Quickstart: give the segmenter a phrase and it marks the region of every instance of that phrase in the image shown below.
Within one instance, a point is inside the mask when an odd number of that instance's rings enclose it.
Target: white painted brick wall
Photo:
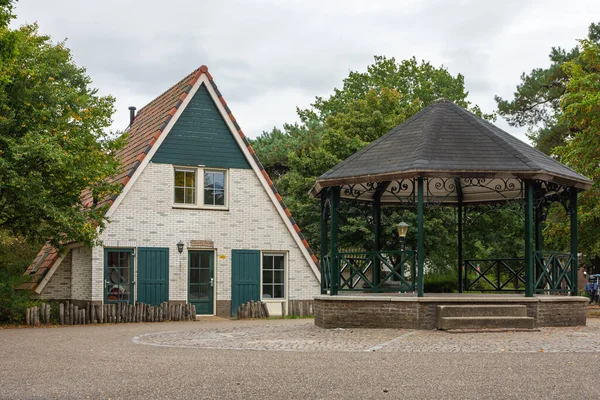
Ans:
[[[92,300],[92,250],[84,246],[72,249],[71,251],[72,257],[71,295],[73,300],[83,300],[87,301]]]
[[[45,299],[58,300],[67,300],[71,299],[71,287],[72,265],[72,250],[65,257],[48,282],[38,297]]]
[[[217,252],[216,263],[216,290],[217,300],[229,300],[231,295],[231,249],[253,249],[267,251],[285,251],[288,256],[288,299],[310,299],[321,291],[318,281],[260,182],[251,169],[229,169],[229,211],[173,208],[173,165],[149,163],[111,218],[110,222],[101,237],[105,246],[121,246],[134,244],[140,247],[170,247],[170,273],[169,292],[170,300],[187,300],[187,248],[180,256],[175,245],[181,240],[186,244],[192,240],[213,240]],[[103,247],[95,247],[92,252],[92,300],[103,300]],[[218,258],[223,254],[225,259]]]

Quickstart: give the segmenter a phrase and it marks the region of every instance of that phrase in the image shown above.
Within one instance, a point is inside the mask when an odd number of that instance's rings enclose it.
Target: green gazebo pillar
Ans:
[[[423,275],[424,263],[424,249],[423,214],[424,192],[424,186],[423,177],[418,177],[417,198],[417,227],[418,231],[417,240],[417,256],[418,260],[417,285],[417,289],[418,297],[423,297],[424,293],[424,279]]]
[[[464,284],[463,279],[463,212],[463,195],[461,183],[460,179],[456,178],[455,183],[457,194],[457,239],[458,255],[457,253],[458,269],[457,267],[458,275],[458,293],[463,293]]]
[[[570,222],[571,248],[570,250],[572,259],[571,270],[571,295],[578,295],[578,235],[577,227],[578,223],[577,218],[578,207],[577,202],[577,189],[573,188],[570,188]]]
[[[374,240],[375,250],[378,254],[381,250],[381,198],[382,192],[378,190],[374,193],[373,210],[374,234]],[[377,287],[381,280],[381,265],[379,257],[376,257],[373,262],[372,279],[373,286]]]
[[[340,278],[340,262],[338,254],[338,236],[339,214],[340,192],[340,186],[330,188],[330,213],[331,217],[330,230],[330,295],[337,295]]]
[[[325,270],[326,261],[326,257],[328,254],[328,242],[327,227],[328,223],[327,202],[328,191],[326,188],[321,195],[321,246],[320,250],[321,262],[321,294],[326,294],[327,292],[326,281],[327,283],[327,277],[324,275],[329,272]]]
[[[533,234],[533,194],[534,190],[532,182],[529,180],[525,180],[525,255],[525,297],[533,297],[535,284],[533,242],[532,238]]]

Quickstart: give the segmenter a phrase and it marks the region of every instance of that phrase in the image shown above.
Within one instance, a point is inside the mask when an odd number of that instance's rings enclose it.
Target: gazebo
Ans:
[[[427,107],[319,177],[310,192],[311,196],[321,199],[321,271],[322,295],[315,298],[315,316],[317,325],[326,326],[325,315],[332,315],[330,306],[340,301],[363,304],[379,301],[411,301],[417,304],[433,304],[469,301],[474,304],[504,301],[526,303],[545,301],[555,304],[560,301],[578,308],[576,322],[561,322],[560,325],[581,323],[582,298],[577,297],[577,194],[593,185],[589,179],[448,100],[443,99]],[[475,281],[486,283],[488,289],[500,293],[507,290],[518,291],[512,283],[522,282],[524,296],[451,296],[452,300],[429,301],[423,290],[423,272],[426,255],[423,243],[424,208],[431,205],[455,207],[457,211],[458,249],[458,295],[471,283],[464,280],[475,275]],[[463,216],[466,208],[505,204],[518,204],[524,216],[525,250],[520,265],[511,264],[508,260],[498,259],[483,267],[463,261]],[[338,248],[340,201],[371,203],[375,246],[371,251],[346,253]],[[387,206],[415,208],[417,216],[417,249],[381,249],[381,208]],[[541,225],[552,203],[562,204],[570,221],[570,251],[566,253],[544,249]],[[347,317],[330,317],[340,327],[345,319],[352,326],[372,326],[372,323],[357,324],[351,312]],[[537,325],[554,324],[537,318]],[[430,317],[422,326],[431,327],[432,322]],[[384,291],[397,294],[383,296]]]

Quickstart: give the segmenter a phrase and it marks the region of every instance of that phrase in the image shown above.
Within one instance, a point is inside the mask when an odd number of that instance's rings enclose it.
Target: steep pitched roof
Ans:
[[[124,196],[132,178],[146,157],[162,135],[165,134],[165,130],[200,77],[205,75],[232,123],[247,150],[252,157],[252,162],[257,166],[287,218],[293,228],[291,232],[304,247],[310,256],[309,262],[313,262],[314,266],[318,266],[318,260],[274,185],[228,106],[206,66],[202,65],[155,99],[138,111],[133,122],[128,129],[128,141],[124,148],[117,153],[122,165],[121,171],[112,181],[121,183],[123,190],[109,201],[112,206],[119,196]],[[33,287],[27,289],[35,289],[36,282],[40,282],[47,272],[51,269],[52,265],[59,257],[55,249],[52,249],[52,257],[48,257],[44,262],[45,268],[41,268],[34,272],[35,277]],[[47,244],[40,252],[25,274],[30,275],[33,268],[49,247]],[[91,193],[84,193],[84,204],[91,206],[92,201]]]
[[[448,100],[442,100],[425,108],[375,141],[329,170],[319,177],[312,193],[317,194],[320,188],[358,182],[372,182],[421,176],[440,177],[461,177],[486,176],[500,178],[542,179],[585,189],[589,188],[592,183],[589,179],[530,146],[490,123],[480,118]]]

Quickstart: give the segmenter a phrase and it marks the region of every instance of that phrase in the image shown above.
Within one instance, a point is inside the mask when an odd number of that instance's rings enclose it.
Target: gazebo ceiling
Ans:
[[[546,185],[546,193],[569,186],[584,190],[592,186],[592,181],[537,150],[490,123],[447,100],[442,100],[425,108],[375,141],[320,176],[311,190],[311,195],[317,197],[324,188],[340,185],[342,197],[371,201],[379,185],[382,204],[411,203],[417,177],[425,178],[426,200],[447,203],[457,203],[459,195],[465,203],[476,203],[523,199],[523,179],[536,180],[557,185]]]

